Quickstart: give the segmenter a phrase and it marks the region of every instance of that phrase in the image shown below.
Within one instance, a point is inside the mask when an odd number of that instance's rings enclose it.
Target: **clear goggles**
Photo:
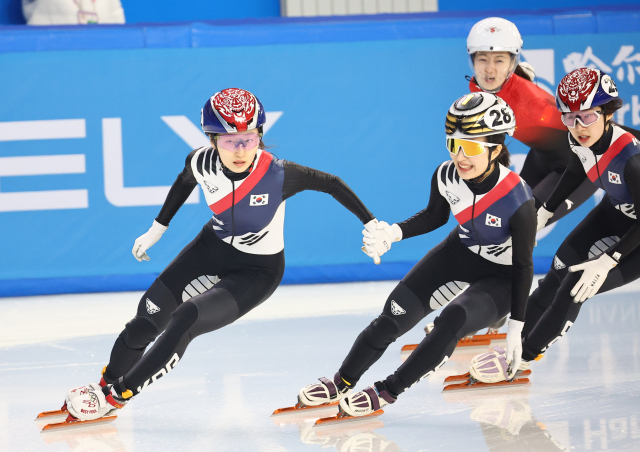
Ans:
[[[474,157],[482,155],[487,151],[487,147],[494,147],[499,145],[497,144],[489,143],[457,138],[446,138],[446,145],[450,154],[457,155],[460,151],[467,157]]]
[[[577,120],[585,127],[589,126],[597,122],[600,116],[604,112],[600,111],[578,111],[576,112],[563,113],[561,117],[563,122],[567,127],[571,128],[575,128]]]
[[[231,152],[235,152],[240,149],[247,150],[256,148],[260,142],[260,135],[257,133],[249,133],[247,134],[222,134],[216,136],[216,143],[218,147]]]

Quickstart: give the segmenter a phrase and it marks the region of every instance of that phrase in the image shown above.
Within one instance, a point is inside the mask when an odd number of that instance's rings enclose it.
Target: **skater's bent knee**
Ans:
[[[136,350],[143,349],[156,338],[159,332],[155,325],[145,318],[136,316],[129,322],[126,325],[120,336],[125,346],[131,349]]]
[[[467,320],[467,312],[465,308],[457,304],[451,304],[446,307],[440,315],[434,319],[434,328],[433,332],[437,333],[435,329],[449,331],[460,337],[464,336],[465,332],[461,332]]]
[[[369,346],[375,349],[383,350],[391,343],[395,341],[399,335],[399,329],[396,322],[383,313],[370,324],[364,331],[364,339]]]
[[[171,314],[171,320],[170,324],[178,324],[186,330],[190,328],[197,321],[199,313],[197,306],[193,303],[188,301],[183,303]]]

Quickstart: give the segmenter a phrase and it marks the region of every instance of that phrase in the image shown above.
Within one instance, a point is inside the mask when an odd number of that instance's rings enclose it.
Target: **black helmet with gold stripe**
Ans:
[[[513,136],[516,124],[515,116],[511,108],[499,97],[494,94],[482,92],[477,92],[464,95],[454,102],[447,113],[445,127],[447,137],[472,139],[478,137],[506,133]]]

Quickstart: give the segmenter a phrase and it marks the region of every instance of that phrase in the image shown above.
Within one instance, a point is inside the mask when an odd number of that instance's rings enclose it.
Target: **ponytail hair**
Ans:
[[[503,145],[499,155],[494,159],[494,162],[498,163],[508,168],[509,168],[511,164],[510,159],[510,153],[506,144],[505,143],[506,133],[499,134],[486,136],[488,144],[489,143]]]
[[[532,66],[526,63],[519,63],[514,72],[517,75],[527,80],[532,82],[534,81],[535,73]]]

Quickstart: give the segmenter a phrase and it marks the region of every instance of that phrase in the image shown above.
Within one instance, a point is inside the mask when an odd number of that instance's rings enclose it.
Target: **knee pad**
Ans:
[[[171,314],[171,319],[169,328],[173,329],[177,328],[184,332],[188,330],[194,325],[198,318],[199,312],[197,306],[192,302],[188,301],[183,303]]]
[[[440,315],[434,319],[434,328],[430,334],[430,336],[435,333],[436,335],[449,334],[459,339],[471,331],[465,331],[464,327],[467,322],[467,311],[461,306],[457,304],[451,304],[446,307]]]
[[[158,329],[148,319],[137,316],[125,325],[125,329],[120,333],[120,338],[126,347],[133,350],[140,350],[145,348],[156,338],[159,333]]]
[[[364,340],[371,348],[379,350],[384,350],[388,345],[396,340],[399,335],[399,329],[397,323],[391,318],[387,314],[383,313],[377,318],[364,330],[363,335]]]

